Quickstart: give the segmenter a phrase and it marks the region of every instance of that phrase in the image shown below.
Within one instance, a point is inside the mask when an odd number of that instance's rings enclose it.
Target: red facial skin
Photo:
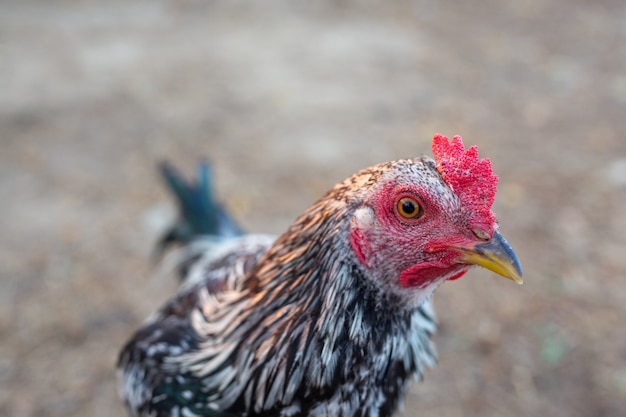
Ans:
[[[468,224],[471,217],[464,214],[457,201],[443,201],[434,188],[412,183],[402,184],[391,182],[381,188],[369,202],[376,216],[371,227],[359,227],[354,224],[350,234],[351,245],[359,260],[368,268],[376,268],[384,273],[398,276],[398,284],[402,287],[424,287],[433,282],[448,279],[458,279],[467,272],[470,266],[456,262],[460,254],[453,247],[468,247],[480,242],[472,231],[477,225],[491,236],[495,230],[495,223],[475,225]],[[420,218],[406,219],[398,211],[396,202],[405,197],[411,197],[421,205],[424,213]]]

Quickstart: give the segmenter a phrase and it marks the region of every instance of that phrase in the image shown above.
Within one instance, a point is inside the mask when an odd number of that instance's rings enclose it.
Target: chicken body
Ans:
[[[459,278],[473,263],[497,270],[485,260],[497,258],[505,272],[495,271],[512,278],[520,278],[521,273],[516,257],[498,233],[495,219],[486,226],[481,222],[472,221],[474,212],[463,206],[463,198],[449,186],[435,163],[430,157],[402,160],[383,164],[359,172],[333,188],[321,199],[299,217],[289,229],[276,239],[263,235],[241,235],[236,237],[191,240],[183,266],[184,280],[178,294],[155,314],[134,335],[121,352],[118,365],[120,390],[131,416],[294,417],[391,417],[400,402],[411,378],[420,377],[425,367],[435,364],[435,351],[430,339],[436,327],[430,302],[431,293],[446,280]],[[480,222],[481,232],[473,230]]]

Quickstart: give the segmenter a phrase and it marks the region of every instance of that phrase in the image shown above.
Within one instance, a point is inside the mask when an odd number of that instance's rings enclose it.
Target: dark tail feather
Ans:
[[[210,167],[207,162],[201,162],[197,169],[197,178],[193,181],[188,181],[172,166],[166,162],[162,162],[159,167],[166,186],[174,196],[179,206],[179,220],[159,241],[155,250],[155,258],[158,259],[171,244],[185,244],[199,236],[234,237],[243,234],[242,230],[214,197],[212,186],[212,177]]]

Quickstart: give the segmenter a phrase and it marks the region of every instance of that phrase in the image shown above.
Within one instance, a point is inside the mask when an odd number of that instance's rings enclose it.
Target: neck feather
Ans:
[[[258,412],[276,410],[283,404],[291,404],[297,398],[310,398],[315,403],[332,402],[338,387],[345,386],[352,396],[367,398],[368,404],[357,404],[362,409],[393,410],[410,376],[421,374],[423,365],[434,363],[434,353],[429,338],[435,327],[433,318],[427,305],[411,311],[395,308],[396,302],[364,276],[364,270],[349,247],[346,203],[339,200],[326,200],[313,206],[268,250],[251,273],[238,300],[220,311],[225,331],[207,336],[203,345],[204,352],[189,358],[190,370],[206,381],[215,380],[215,389],[222,397],[212,400],[224,409],[254,409]],[[229,368],[226,361],[235,355],[238,365]],[[228,322],[225,318],[237,317],[237,323]],[[208,357],[206,352],[227,352],[218,354]],[[210,323],[211,317],[200,317]]]

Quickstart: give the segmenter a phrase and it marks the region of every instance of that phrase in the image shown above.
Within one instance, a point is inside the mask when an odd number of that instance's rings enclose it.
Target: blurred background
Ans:
[[[525,284],[521,287],[479,269],[437,291],[435,302],[442,328],[436,337],[441,361],[408,395],[403,416],[622,416],[626,414],[626,15],[626,2],[616,0],[412,1],[205,1],[195,0],[83,1],[79,0],[0,2],[0,414],[4,416],[125,416],[117,396],[114,370],[117,352],[134,329],[176,289],[175,279],[152,265],[149,255],[159,234],[176,213],[157,176],[155,163],[167,158],[191,174],[201,156],[213,161],[220,196],[249,230],[277,234],[332,185],[361,168],[378,162],[429,153],[432,134],[460,135],[491,158],[500,182],[495,208],[504,235],[515,248],[525,268]]]

